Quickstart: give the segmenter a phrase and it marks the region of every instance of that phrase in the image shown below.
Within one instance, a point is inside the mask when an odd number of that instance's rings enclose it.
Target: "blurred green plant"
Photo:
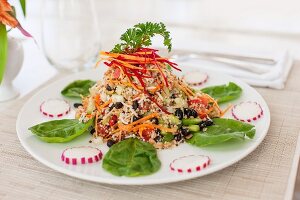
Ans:
[[[16,18],[16,15],[15,8],[8,3],[7,0],[0,0],[0,85],[1,83],[4,75],[7,58],[8,45],[8,41],[7,33],[10,29],[7,30],[6,26],[10,27],[11,28],[18,28],[21,32],[21,33],[27,37],[32,37],[27,31],[23,29],[19,22]],[[24,16],[26,16],[26,0],[19,0],[22,10]]]

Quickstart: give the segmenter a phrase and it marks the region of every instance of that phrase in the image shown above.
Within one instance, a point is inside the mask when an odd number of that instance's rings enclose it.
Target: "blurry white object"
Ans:
[[[271,62],[261,63],[253,62],[245,61],[245,60],[241,62],[241,60],[232,58],[224,60],[216,59],[213,57],[205,58],[202,56],[201,49],[198,54],[194,49],[194,55],[198,55],[198,57],[193,56],[188,59],[180,59],[181,57],[179,53],[175,58],[179,58],[174,60],[181,65],[181,67],[190,65],[193,66],[197,65],[200,69],[220,72],[234,76],[243,80],[249,84],[254,86],[275,88],[276,89],[284,89],[284,84],[287,78],[293,62],[293,59],[287,50],[278,51],[278,50],[272,52],[252,51],[254,50],[243,51],[239,49],[229,49],[219,47],[218,49],[214,49],[210,54],[221,55],[234,55],[240,57],[240,58],[245,57],[258,58],[258,60],[264,60],[264,59],[275,62]],[[180,50],[180,52],[184,52],[184,50]],[[173,53],[176,54],[176,49]]]
[[[254,64],[272,65],[276,65],[277,61],[271,58],[260,57],[246,56],[230,54],[221,53],[207,52],[184,52],[186,51],[181,52],[175,51],[175,55],[173,50],[173,55],[170,57],[176,62],[180,62],[187,61],[191,59],[202,59],[221,63],[230,65],[248,71],[256,73],[263,73],[268,71],[268,69],[259,66]]]
[[[7,61],[3,80],[0,85],[0,102],[10,100],[15,98],[19,95],[19,91],[14,87],[12,83],[20,71],[23,63],[24,55],[23,47],[21,41],[15,38],[8,37],[8,48]]]
[[[97,18],[94,4],[94,0],[45,0],[42,9],[42,39],[43,49],[46,56],[50,63],[60,70],[78,71],[91,66],[97,54],[100,49],[100,36]]]

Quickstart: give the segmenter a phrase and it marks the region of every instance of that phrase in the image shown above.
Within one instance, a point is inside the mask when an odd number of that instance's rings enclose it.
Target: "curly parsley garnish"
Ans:
[[[120,38],[122,42],[118,44],[116,44],[114,48],[110,52],[117,53],[130,53],[135,52],[138,48],[150,46],[152,43],[151,38],[155,35],[160,35],[163,37],[164,41],[164,46],[168,47],[167,48],[170,53],[172,47],[170,35],[170,32],[166,30],[166,26],[162,23],[157,23],[147,22],[145,23],[141,23],[134,25],[134,27],[129,29],[123,34],[122,34]]]

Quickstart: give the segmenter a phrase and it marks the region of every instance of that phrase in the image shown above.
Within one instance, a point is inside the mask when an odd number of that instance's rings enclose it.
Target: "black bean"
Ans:
[[[184,115],[187,115],[188,111],[189,113],[189,108],[184,108],[183,111]]]
[[[160,142],[162,139],[161,135],[157,135],[154,139],[155,142]]]
[[[160,129],[156,129],[155,132],[158,136],[159,135],[161,134],[161,130]]]
[[[80,103],[74,103],[73,107],[74,106],[76,108],[78,108],[80,106],[84,106]]]
[[[120,102],[116,102],[114,105],[116,109],[119,109],[123,107],[123,104]]]
[[[182,139],[182,135],[180,133],[176,135],[175,134],[174,139],[177,141],[181,141]]]
[[[200,123],[200,128],[205,128],[205,127],[213,125],[213,121],[211,119],[207,119],[209,120],[203,121]]]
[[[133,116],[133,122],[138,120],[139,119],[141,118],[139,117]]]
[[[205,122],[206,121],[203,121],[199,123],[201,124],[199,125],[201,130],[203,128],[206,127]]]
[[[112,89],[110,85],[106,85],[106,90],[111,91],[112,91]]]
[[[179,131],[183,136],[185,136],[189,135],[189,130],[186,128],[180,128]]]
[[[92,128],[90,131],[91,134],[94,134],[95,132],[95,128]]]
[[[108,140],[107,142],[107,146],[110,147],[114,145],[116,143],[112,140]]]
[[[190,109],[191,111],[191,116],[195,117],[194,118],[198,117],[198,114],[196,110],[192,109]]]
[[[135,111],[139,106],[138,101],[136,99],[135,101],[133,101],[132,107]]]
[[[176,98],[176,94],[172,94],[170,97],[170,98],[175,99]]]
[[[184,113],[188,118],[193,117],[195,117],[195,119],[198,115],[196,111],[194,109],[184,108]]]
[[[180,119],[180,121],[183,117],[183,113],[181,109],[177,108],[175,111],[175,116],[179,118],[177,119]]]
[[[157,118],[153,118],[152,117],[151,122],[155,124],[159,124],[159,120]]]
[[[115,104],[113,104],[109,107],[109,111],[111,111],[115,106]]]
[[[205,121],[205,125],[208,126],[209,126],[213,125],[213,121],[210,119],[209,119]]]

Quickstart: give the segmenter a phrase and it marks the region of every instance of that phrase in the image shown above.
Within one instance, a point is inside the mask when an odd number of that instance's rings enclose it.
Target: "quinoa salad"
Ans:
[[[83,122],[95,118],[92,141],[100,141],[107,142],[108,146],[112,145],[127,138],[134,137],[150,143],[155,147],[159,149],[168,148],[179,144],[192,137],[189,128],[183,125],[195,120],[199,120],[201,131],[212,124],[211,118],[221,117],[222,113],[216,101],[208,95],[193,89],[181,78],[178,77],[171,71],[176,70],[180,70],[177,65],[166,58],[159,57],[157,50],[148,48],[140,48],[132,54],[126,54],[106,52],[101,52],[101,57],[99,62],[103,62],[108,68],[104,75],[103,79],[98,81],[94,86],[90,88],[90,94],[82,99],[82,106],[79,106],[76,113],[76,118]]]

